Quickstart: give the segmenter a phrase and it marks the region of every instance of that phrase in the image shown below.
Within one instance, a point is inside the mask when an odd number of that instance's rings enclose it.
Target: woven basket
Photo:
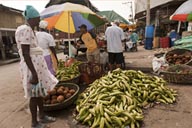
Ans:
[[[69,87],[70,89],[74,89],[76,92],[69,98],[65,100],[61,103],[51,104],[44,104],[44,111],[49,111],[60,110],[65,108],[73,104],[74,102],[77,98],[79,91],[79,86],[75,84],[71,83],[61,83],[56,86],[58,87],[62,86],[66,87]]]
[[[167,59],[167,56],[170,56],[168,55],[173,54],[182,55],[187,53],[187,55],[188,53],[191,57],[192,55],[192,51],[191,51],[187,49],[176,49],[172,50],[168,52],[165,54],[165,58],[166,62],[170,65],[175,65],[173,63],[169,63]],[[192,57],[191,58],[188,62],[184,63],[184,64],[188,65],[192,64]]]
[[[81,74],[86,74],[87,75],[89,80],[88,79],[89,83],[91,83],[102,76],[104,73],[103,69],[101,65],[102,64],[94,63],[83,63],[79,65],[79,70]]]
[[[79,84],[80,76],[81,75],[76,76],[75,78],[65,81],[59,81],[59,83],[70,83]]]
[[[168,82],[170,83],[185,84],[192,84],[192,67],[191,67],[187,65],[177,65],[173,66],[170,66],[166,71],[162,71],[161,74],[162,74],[164,79]],[[186,73],[180,73],[176,72],[179,70],[185,70],[189,72]]]

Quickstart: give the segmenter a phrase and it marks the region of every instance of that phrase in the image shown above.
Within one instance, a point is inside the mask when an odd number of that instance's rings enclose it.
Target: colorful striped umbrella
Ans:
[[[172,14],[174,15],[170,16],[170,20],[183,21],[181,22],[192,21],[192,0],[189,0],[185,2]]]
[[[96,27],[104,24],[105,22],[102,18],[85,6],[77,4],[67,3],[63,3],[65,4],[55,5],[51,6],[45,9],[41,14],[41,18],[42,18],[47,21],[48,21],[48,29],[56,28],[57,29],[63,32],[70,33],[74,33],[78,31],[80,31],[79,26],[83,24],[87,25],[88,30],[90,30]]]
[[[47,8],[40,14],[42,19],[43,19],[46,21],[48,21],[48,29],[50,29],[54,28],[63,32],[69,33],[68,34],[68,39],[70,39],[70,33],[74,33],[78,31],[80,31],[79,26],[81,26],[83,24],[87,25],[87,29],[90,30],[98,26],[105,24],[105,22],[102,18],[85,6],[77,4],[67,3],[63,3],[65,4],[55,5],[51,6]],[[69,56],[72,57],[71,47],[71,43],[69,40]]]

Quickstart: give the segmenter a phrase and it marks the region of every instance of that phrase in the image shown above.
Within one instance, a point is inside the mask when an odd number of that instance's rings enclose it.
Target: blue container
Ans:
[[[145,38],[153,38],[154,34],[154,28],[151,24],[150,26],[146,26],[145,31]]]
[[[145,49],[150,50],[152,50],[153,46],[153,38],[146,38],[145,41],[144,45]]]

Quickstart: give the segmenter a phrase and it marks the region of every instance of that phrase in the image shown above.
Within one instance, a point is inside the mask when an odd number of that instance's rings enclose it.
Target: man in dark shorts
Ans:
[[[120,68],[122,63],[124,63],[123,50],[123,45],[122,43],[125,39],[123,31],[119,26],[119,22],[117,21],[115,21],[111,27],[108,27],[105,33],[105,35],[107,42],[107,48],[109,55],[109,67],[111,71],[115,68]]]

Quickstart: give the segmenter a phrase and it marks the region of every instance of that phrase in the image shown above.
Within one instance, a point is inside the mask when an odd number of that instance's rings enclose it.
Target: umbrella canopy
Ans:
[[[106,18],[109,22],[114,22],[112,21],[118,20],[122,23],[126,24],[130,24],[127,20],[114,11],[113,10],[111,11],[105,11],[97,12],[97,14],[101,16]]]
[[[55,28],[63,32],[70,33],[74,33],[80,30],[79,27],[79,26],[83,24],[87,25],[88,30],[90,30],[96,27],[104,24],[105,22],[102,18],[88,8],[82,5],[69,3],[63,3],[65,4],[55,5],[51,6],[47,8],[42,12],[41,13],[41,18],[42,18],[49,23],[48,28],[49,29]]]
[[[48,4],[47,3],[46,8],[53,5],[62,4],[68,2],[76,4],[80,4],[88,7],[93,11],[96,12],[100,11],[89,1],[91,0],[50,0]]]
[[[187,0],[189,1],[184,2],[174,13],[170,18],[170,20],[183,21],[183,22],[188,21],[192,21],[192,0]]]

